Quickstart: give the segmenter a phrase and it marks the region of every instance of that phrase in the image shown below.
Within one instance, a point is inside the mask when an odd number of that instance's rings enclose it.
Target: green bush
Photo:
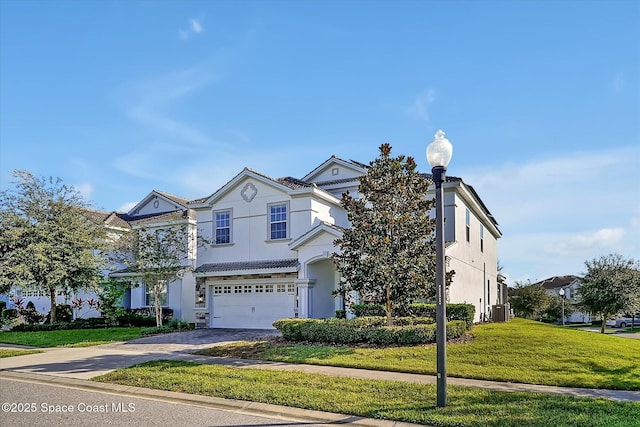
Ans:
[[[182,321],[178,319],[171,319],[171,320],[159,327],[152,327],[144,328],[141,332],[141,336],[146,336],[166,333],[170,333],[178,331],[185,330],[194,329],[195,325]],[[155,323],[155,317],[154,320]]]
[[[368,343],[374,345],[415,345],[435,342],[435,335],[436,325],[429,319],[421,320],[417,318],[402,318],[401,325],[385,326],[385,317],[364,317],[352,319],[280,319],[273,323],[274,327],[279,330],[285,339],[291,341],[303,341],[333,344],[345,344]],[[458,338],[466,332],[466,322],[456,320],[447,323],[447,338]]]
[[[386,316],[386,312],[383,306],[378,304],[354,304],[351,308],[353,312],[356,317],[363,317],[378,316],[382,317]]]
[[[461,320],[465,322],[468,328],[472,328],[475,314],[475,307],[471,304],[446,304],[447,321],[457,320]],[[415,303],[410,305],[408,312],[398,312],[396,316],[405,317],[418,317],[436,319],[436,304]],[[382,305],[372,304],[356,304],[351,307],[356,317],[386,316],[386,313]]]
[[[20,310],[20,314],[26,323],[31,324],[39,324],[44,319],[44,315],[40,314],[35,307],[35,304],[31,301],[29,301],[24,309]]]
[[[70,305],[66,304],[58,304],[56,307],[56,318],[57,322],[61,322],[66,323],[71,322],[73,317],[73,313]],[[44,323],[50,323],[51,315],[50,311],[46,316]]]
[[[6,321],[10,321],[18,318],[19,317],[19,313],[17,309],[13,308],[14,309],[8,309],[6,308],[2,310],[2,318],[8,320]]]
[[[119,326],[142,327],[156,327],[156,321],[155,316],[141,314],[132,310],[124,310],[120,315],[116,317],[115,322]]]
[[[7,302],[3,300],[0,300],[0,316],[1,314],[7,306]]]
[[[446,315],[448,321],[457,320],[463,320],[467,325],[467,329],[474,325],[473,324],[475,312],[475,307],[471,304],[446,304]],[[436,318],[436,304],[415,303],[410,306],[411,315],[422,317],[429,317]]]
[[[336,314],[335,317],[339,319],[345,319],[346,317],[346,310],[336,310]]]

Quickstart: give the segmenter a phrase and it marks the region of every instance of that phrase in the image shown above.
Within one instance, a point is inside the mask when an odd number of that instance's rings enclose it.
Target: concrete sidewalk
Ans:
[[[194,355],[192,351],[231,341],[229,336],[216,342],[197,342],[186,340],[184,335],[171,334],[155,337],[150,337],[123,343],[115,343],[83,348],[55,348],[43,349],[42,353],[0,359],[0,370],[86,380],[122,368],[149,361],[162,359],[188,361],[206,364],[214,364],[242,368],[285,370],[336,376],[366,379],[401,381],[423,384],[436,384],[436,377],[427,375],[324,366],[281,363]],[[611,390],[549,386],[468,379],[448,377],[447,382],[451,385],[482,388],[503,391],[511,391],[530,392],[593,398],[605,398],[615,400],[640,402],[640,391]],[[182,339],[181,343],[176,343],[176,338]]]

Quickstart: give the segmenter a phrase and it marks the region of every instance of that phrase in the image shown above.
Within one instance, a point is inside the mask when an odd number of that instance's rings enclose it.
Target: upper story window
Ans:
[[[469,242],[470,242],[470,212],[467,208],[466,211],[466,215],[465,219],[466,229],[466,241]]]
[[[483,252],[484,240],[484,226],[482,225],[480,225],[480,251]]]
[[[287,239],[288,217],[288,203],[280,203],[276,204],[272,204],[268,205],[269,217],[269,240],[283,239]]]
[[[215,212],[215,244],[226,244],[231,243],[231,210],[221,211]]]

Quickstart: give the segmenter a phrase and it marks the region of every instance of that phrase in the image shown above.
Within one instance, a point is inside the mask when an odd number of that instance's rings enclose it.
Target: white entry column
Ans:
[[[312,289],[316,281],[312,279],[296,279],[294,282],[297,288],[298,292],[298,318],[311,318],[313,314],[312,311]]]

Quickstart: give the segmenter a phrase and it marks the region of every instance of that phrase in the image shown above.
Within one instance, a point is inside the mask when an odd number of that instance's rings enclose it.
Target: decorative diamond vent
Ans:
[[[243,188],[241,191],[241,195],[244,200],[248,203],[252,202],[252,201],[255,197],[257,195],[258,191],[254,184],[250,182],[248,182]]]

